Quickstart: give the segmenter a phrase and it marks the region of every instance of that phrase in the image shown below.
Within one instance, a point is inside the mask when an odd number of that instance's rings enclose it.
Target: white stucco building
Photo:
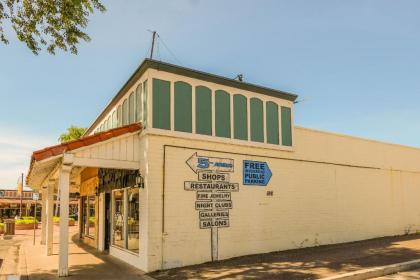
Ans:
[[[416,201],[420,194],[420,149],[312,130],[293,126],[293,106],[296,95],[152,60],[145,60],[92,124],[83,139],[33,152],[27,180],[28,185],[43,192],[42,240],[45,244],[45,252],[50,255],[52,246],[52,195],[59,191],[61,203],[59,276],[68,276],[67,247],[68,233],[67,224],[69,192],[80,192],[80,236],[84,241],[145,271],[164,269],[251,254],[353,241],[376,237],[414,232],[420,229],[420,204]]]

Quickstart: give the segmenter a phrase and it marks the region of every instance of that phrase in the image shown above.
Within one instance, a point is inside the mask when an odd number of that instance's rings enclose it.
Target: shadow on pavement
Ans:
[[[81,255],[92,255],[99,260],[94,263],[89,263],[78,265],[70,265],[70,270],[69,268],[70,275],[67,279],[87,280],[100,279],[126,279],[130,280],[139,279],[143,279],[144,272],[109,255],[100,253],[93,248],[79,241],[78,234],[74,234],[71,238],[72,242],[83,252],[71,253],[69,255],[69,260],[73,257],[77,258]],[[57,269],[52,269],[48,271],[34,271],[28,276],[29,280],[34,280],[64,279],[57,276]]]
[[[371,267],[386,265],[420,258],[420,234],[398,237],[387,237],[335,245],[328,245],[311,248],[300,249],[239,257],[217,262],[159,271],[147,274],[157,279],[263,279],[315,279]]]

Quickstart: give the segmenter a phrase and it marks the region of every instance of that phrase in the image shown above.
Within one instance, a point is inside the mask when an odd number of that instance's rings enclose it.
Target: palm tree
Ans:
[[[64,143],[69,141],[76,140],[82,137],[86,130],[86,128],[78,127],[73,125],[69,127],[66,132],[61,134],[58,139],[61,143]]]

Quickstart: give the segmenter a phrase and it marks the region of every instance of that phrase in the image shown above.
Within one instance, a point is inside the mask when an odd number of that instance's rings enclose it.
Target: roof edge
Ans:
[[[122,97],[130,89],[146,70],[153,69],[189,77],[205,81],[250,91],[266,95],[287,100],[292,102],[297,99],[298,95],[293,93],[278,90],[250,83],[244,82],[229,78],[177,65],[151,59],[146,58],[138,67],[118,92],[106,106],[104,110],[100,113],[86,131],[84,135],[86,135],[92,132],[94,127],[99,124],[99,121],[108,114],[111,110]]]
[[[29,169],[27,173],[26,179],[26,183],[28,183],[30,177],[35,163],[48,159],[62,155],[67,152],[75,150],[81,148],[99,143],[107,140],[113,138],[129,133],[132,133],[143,130],[143,123],[133,123],[128,125],[112,129],[92,135],[88,136],[84,136],[79,139],[74,140],[63,143],[56,145],[47,147],[43,149],[34,151],[31,156],[30,164]]]

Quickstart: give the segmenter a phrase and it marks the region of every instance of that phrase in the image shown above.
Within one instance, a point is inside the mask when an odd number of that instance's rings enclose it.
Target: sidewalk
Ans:
[[[111,256],[99,253],[95,250],[77,241],[77,227],[70,227],[69,262],[70,279],[90,280],[97,279],[150,279],[148,275],[160,280],[197,279],[283,279],[287,280],[300,279],[317,279],[353,271],[420,259],[420,234],[398,237],[389,237],[345,244],[325,246],[241,257],[222,261],[151,273],[146,275],[141,271]],[[53,255],[47,257],[44,253],[44,246],[39,245],[40,237],[40,230],[37,230],[36,245],[33,245],[33,231],[21,231],[11,240],[0,240],[0,258],[4,260],[0,273],[0,279],[6,275],[15,275],[20,273],[24,277],[21,279],[38,280],[57,279],[58,255],[58,226],[55,230]],[[14,257],[5,258],[5,252]]]
[[[26,235],[19,233],[11,239],[3,239],[3,236],[0,236],[0,280],[6,279],[11,276],[20,274],[19,268],[20,258],[20,253],[22,250],[24,240],[26,237]]]
[[[70,277],[66,279],[88,280],[97,279],[126,279],[130,280],[147,278],[142,271],[135,268],[111,256],[99,253],[95,250],[77,241],[77,227],[70,227],[69,254],[69,269]],[[24,269],[28,280],[35,280],[64,279],[66,278],[58,278],[57,274],[58,262],[58,227],[54,227],[53,256],[46,256],[44,253],[44,246],[40,246],[40,230],[37,230],[36,244],[34,247],[32,238],[33,231],[25,231],[26,236],[23,243],[23,250],[21,258],[26,264]]]
[[[312,248],[301,249],[242,257],[216,262],[150,273],[150,276],[160,280],[199,279],[262,279],[305,280],[322,278],[353,271],[420,259],[420,234],[381,238],[344,244],[323,246]]]

